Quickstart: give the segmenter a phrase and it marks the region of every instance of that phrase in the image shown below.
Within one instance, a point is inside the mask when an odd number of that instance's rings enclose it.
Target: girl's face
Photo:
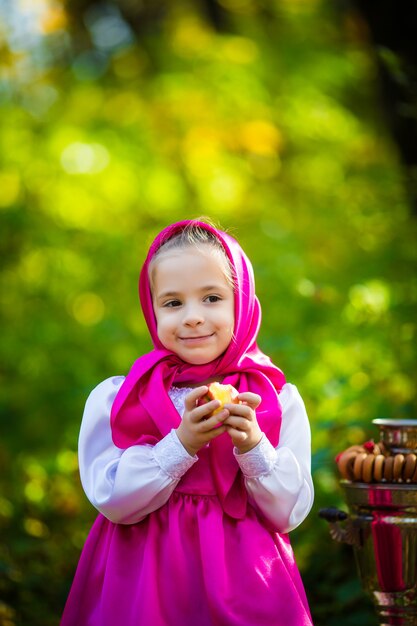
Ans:
[[[196,365],[208,363],[221,355],[227,348],[232,338],[234,326],[234,296],[233,289],[225,276],[225,269],[217,255],[211,253],[209,245],[207,251],[190,248],[174,249],[161,254],[155,263],[153,271],[153,304],[156,317],[158,337],[165,348],[177,354],[183,361]]]

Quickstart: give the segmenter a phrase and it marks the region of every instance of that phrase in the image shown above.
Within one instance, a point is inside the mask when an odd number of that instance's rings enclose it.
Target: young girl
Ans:
[[[80,433],[79,450],[81,481],[88,497],[100,513],[87,539],[60,626],[311,626],[311,617],[287,533],[303,521],[312,506],[313,488],[310,473],[310,430],[304,406],[296,387],[285,382],[284,375],[255,344],[260,324],[260,305],[255,293],[252,266],[237,242],[230,236],[200,221],[183,221],[167,227],[153,242],[141,272],[139,287],[142,308],[155,349],[135,361],[127,377],[110,377],[93,390],[87,402]],[[228,404],[214,416],[210,413],[221,405],[219,400],[199,404],[212,380],[235,386],[240,404]]]

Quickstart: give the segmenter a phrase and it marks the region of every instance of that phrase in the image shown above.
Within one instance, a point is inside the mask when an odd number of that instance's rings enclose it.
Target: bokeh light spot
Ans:
[[[310,280],[306,278],[302,278],[297,285],[297,289],[298,293],[304,297],[310,297],[314,296],[316,289],[314,283]]]
[[[39,480],[35,479],[31,480],[25,485],[24,492],[27,499],[32,502],[37,503],[41,502],[45,496],[45,492],[44,488],[42,484]]]
[[[367,387],[369,385],[370,381],[369,375],[362,371],[358,371],[351,376],[349,381],[353,389],[360,391]]]
[[[91,292],[86,292],[78,295],[72,302],[72,313],[77,322],[82,325],[89,326],[94,325],[101,321],[104,315],[105,307],[103,300],[96,294]]]
[[[243,125],[240,131],[240,140],[244,148],[251,152],[257,153],[263,155],[273,155],[282,146],[282,137],[280,131],[272,124],[264,120],[255,120]]]
[[[346,308],[345,313],[348,320],[357,323],[365,321],[374,321],[378,319],[387,312],[390,306],[390,291],[388,285],[379,280],[373,280],[360,284],[354,285],[349,292],[349,303]]]
[[[78,458],[77,453],[71,450],[62,450],[57,456],[57,465],[60,471],[67,473],[71,473],[76,470],[77,470],[78,466]]]
[[[110,155],[106,148],[100,144],[95,143],[91,144],[80,142],[74,142],[67,146],[63,151],[61,157],[61,164],[64,170],[70,174],[92,174],[97,173],[106,168],[110,160]]]
[[[13,204],[18,200],[20,193],[20,179],[19,175],[16,171],[10,170],[6,170],[0,173],[0,208],[4,208],[9,206]]]
[[[37,519],[33,518],[26,518],[24,521],[24,528],[27,534],[37,538],[44,538],[49,535],[49,531],[47,527],[44,523]]]

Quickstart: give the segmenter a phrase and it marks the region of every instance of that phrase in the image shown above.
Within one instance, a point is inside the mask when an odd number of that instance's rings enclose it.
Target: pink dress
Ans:
[[[312,622],[304,590],[287,534],[278,533],[256,504],[256,500],[261,501],[262,486],[253,486],[254,499],[250,498],[244,519],[234,519],[225,513],[218,499],[210,467],[209,450],[208,446],[198,452],[198,457],[179,479],[172,481],[167,501],[135,523],[115,523],[100,514],[94,524],[84,548],[60,626],[311,626]],[[114,472],[112,464],[106,458],[105,465],[111,483]],[[241,484],[242,498],[251,482],[242,476]],[[307,503],[299,519],[304,518],[312,504]],[[131,461],[130,473],[135,466],[140,474],[140,463]],[[144,446],[137,446],[139,454],[145,453]],[[161,487],[154,487],[156,498]],[[93,446],[97,431],[91,438]],[[285,440],[285,411],[283,434]]]

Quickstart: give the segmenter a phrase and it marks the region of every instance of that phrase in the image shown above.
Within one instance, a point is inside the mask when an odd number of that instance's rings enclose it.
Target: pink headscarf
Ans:
[[[263,398],[257,413],[258,424],[274,446],[278,444],[281,421],[281,408],[278,395],[285,382],[284,375],[257,346],[256,341],[260,325],[261,315],[260,305],[255,293],[253,270],[249,260],[235,239],[203,222],[187,220],[170,225],[161,232],[152,243],[140,275],[139,292],[143,312],[155,349],[136,360],[120,389],[112,406],[111,417],[112,436],[115,445],[123,449],[136,444],[155,443],[179,425],[181,419],[167,393],[173,384],[188,383],[193,384],[203,382],[211,378],[224,376],[223,384],[232,384],[239,392],[250,391],[257,393]],[[191,224],[198,226],[215,235],[222,245],[235,273],[235,338],[221,356],[207,364],[195,365],[184,362],[174,353],[164,348],[158,337],[148,273],[149,263],[162,244]],[[224,433],[210,442],[211,465],[219,497],[225,512],[236,518],[244,517],[246,508],[246,490],[241,489],[242,477],[232,451],[233,446],[228,434]]]

